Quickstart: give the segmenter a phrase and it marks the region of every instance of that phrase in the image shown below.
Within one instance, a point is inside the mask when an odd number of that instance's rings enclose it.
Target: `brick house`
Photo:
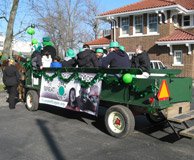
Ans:
[[[125,46],[126,51],[129,54],[133,54],[135,50],[136,44],[142,44],[144,48],[149,54],[150,60],[161,60],[169,68],[182,70],[181,76],[185,76],[194,77],[194,0],[143,0],[138,2],[100,14],[97,18],[111,23],[111,41],[117,41],[121,45]],[[89,42],[89,44],[92,45],[93,41]],[[98,46],[97,42],[95,45]],[[99,39],[95,41],[99,41]]]

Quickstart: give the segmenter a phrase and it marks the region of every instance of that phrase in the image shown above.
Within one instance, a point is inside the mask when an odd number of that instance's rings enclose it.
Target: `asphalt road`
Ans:
[[[170,160],[174,159],[179,160],[190,160],[194,159],[194,140],[185,138],[177,139],[170,128],[166,125],[152,126],[144,116],[136,116],[135,121],[136,122],[135,131],[130,135],[123,139],[118,139],[110,136],[107,132],[104,125],[102,117],[98,118],[85,114],[45,105],[41,105],[40,110],[35,112],[28,111],[23,103],[18,103],[15,110],[8,110],[8,104],[5,99],[5,92],[0,92],[0,160],[141,160]],[[194,125],[194,121],[189,123]],[[194,108],[194,104],[192,104],[192,108]]]

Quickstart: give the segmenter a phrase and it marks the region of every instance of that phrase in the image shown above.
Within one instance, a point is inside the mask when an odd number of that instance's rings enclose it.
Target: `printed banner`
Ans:
[[[96,115],[97,117],[99,103],[100,99],[101,86],[102,82],[101,80],[97,80],[95,84],[90,87],[82,87],[79,81],[75,80],[74,78],[68,83],[66,83],[59,79],[58,76],[51,81],[46,80],[42,75],[41,86],[39,103],[42,103],[60,107],[76,111],[84,112],[88,113],[92,115]],[[94,78],[96,74],[90,73],[79,73],[79,77],[83,80],[87,82],[89,82]],[[72,72],[62,72],[61,74],[64,78],[68,78],[71,76]],[[45,73],[50,76],[51,76],[55,73]]]

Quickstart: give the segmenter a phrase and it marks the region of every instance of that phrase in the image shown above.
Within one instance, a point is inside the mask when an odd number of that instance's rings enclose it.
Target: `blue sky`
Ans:
[[[142,0],[100,0],[101,5],[104,6],[105,11],[107,11],[121,7],[127,5],[141,1]]]

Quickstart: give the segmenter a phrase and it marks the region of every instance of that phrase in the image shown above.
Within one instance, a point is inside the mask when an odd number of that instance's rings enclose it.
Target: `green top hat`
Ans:
[[[119,43],[117,42],[111,42],[109,46],[109,48],[119,48]]]
[[[65,56],[70,57],[72,58],[75,57],[75,54],[73,50],[72,49],[68,49],[67,55]]]
[[[49,42],[50,40],[50,38],[48,37],[43,37],[43,42]]]
[[[96,53],[100,53],[104,54],[103,49],[97,49]]]
[[[125,51],[125,47],[123,46],[119,46],[120,50]]]
[[[53,46],[53,43],[51,42],[42,42],[42,45],[45,46]]]

